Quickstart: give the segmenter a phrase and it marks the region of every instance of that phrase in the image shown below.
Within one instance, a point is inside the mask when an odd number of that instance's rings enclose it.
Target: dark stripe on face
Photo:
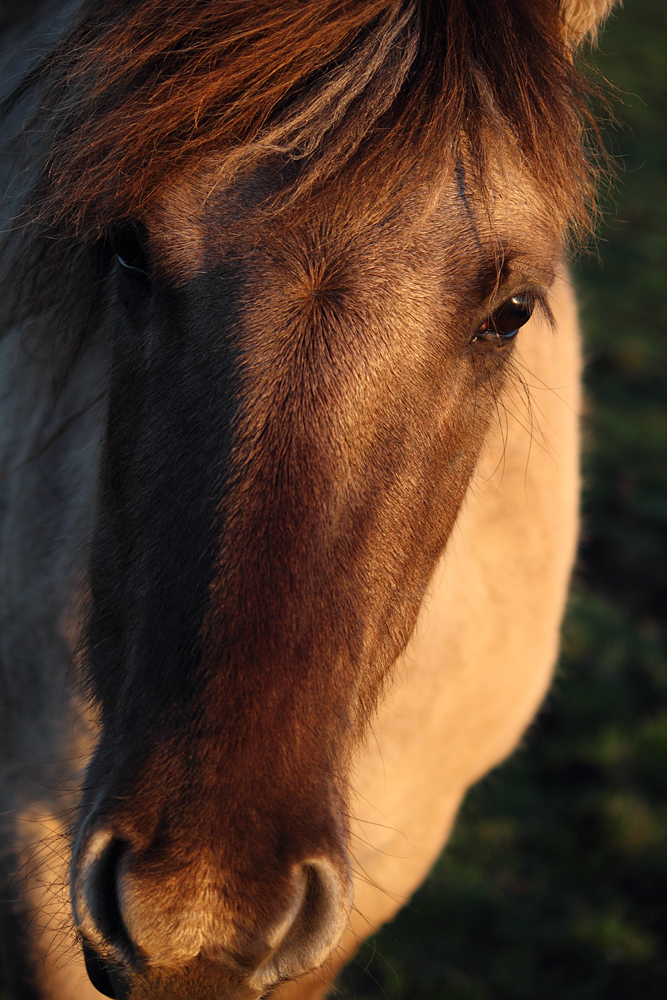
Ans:
[[[101,480],[98,523],[91,566],[93,609],[88,634],[89,669],[106,717],[112,716],[119,700],[125,713],[140,699],[144,725],[153,708],[163,714],[171,703],[177,713],[191,696],[201,653],[202,623],[219,543],[216,518],[232,445],[231,426],[237,402],[238,372],[231,335],[233,304],[225,291],[232,283],[218,280],[215,285],[216,310],[211,310],[210,277],[200,277],[189,287],[176,292],[155,287],[151,302],[132,293],[119,315],[113,355],[108,424]]]

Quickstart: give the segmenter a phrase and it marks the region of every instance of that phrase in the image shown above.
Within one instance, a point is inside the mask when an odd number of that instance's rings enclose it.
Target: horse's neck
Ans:
[[[51,49],[75,15],[81,0],[29,0],[19,6],[21,12],[0,18],[0,105],[8,99],[27,75]],[[33,147],[38,137],[29,125],[40,104],[40,88],[33,88],[18,100],[11,109],[0,118],[0,239],[11,226],[35,177],[29,166],[36,159]]]
[[[81,5],[81,0],[22,0],[21,3],[7,4],[6,9],[0,12],[0,51],[8,53],[14,51],[19,59],[26,58],[31,61],[41,54],[33,50],[32,55],[24,56],[23,51],[17,52],[18,47],[23,48],[25,42],[36,42],[41,39],[41,44],[48,46],[52,44],[63,26],[63,17],[67,22]]]
[[[55,399],[47,366],[31,357],[35,336],[48,336],[48,331],[33,330],[28,337],[24,331],[10,331],[0,341],[0,683],[3,690],[5,716],[0,719],[3,765],[7,779],[18,766],[17,785],[25,789],[29,774],[38,785],[53,787],[70,777],[72,759],[85,737],[86,722],[79,717],[77,687],[72,664],[78,641],[76,630],[85,593],[85,578],[103,423],[106,362],[102,352],[92,348],[82,357],[63,392]]]
[[[17,32],[32,24],[44,15],[47,10],[53,8],[54,4],[45,0],[24,0],[19,4],[6,4],[5,9],[0,11],[0,37],[5,37],[11,32]]]
[[[58,353],[46,315],[18,328],[16,322],[0,329],[0,688],[4,694],[0,711],[0,784],[4,796],[0,804],[0,836],[15,846],[24,841],[23,834],[9,828],[11,815],[28,815],[27,843],[36,838],[35,817],[42,813],[60,815],[77,800],[77,776],[86,759],[93,728],[82,711],[72,664],[83,595],[103,423],[107,364],[104,350],[91,344],[80,358],[60,394],[54,394],[54,377],[49,355]],[[0,34],[0,99],[9,95],[39,57],[50,49],[79,3],[38,5],[45,16],[33,19],[27,16]],[[1,163],[0,184],[0,230],[3,236],[12,225],[35,173],[27,169],[35,136],[23,127],[37,108],[39,94],[34,91],[22,99],[0,126]]]
[[[37,63],[56,41],[64,29],[72,20],[82,0],[24,0],[13,5],[8,13],[0,14],[0,99],[4,99],[21,79],[24,73]]]

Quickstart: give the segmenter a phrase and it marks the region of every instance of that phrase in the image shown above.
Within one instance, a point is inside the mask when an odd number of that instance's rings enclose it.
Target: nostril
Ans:
[[[269,985],[298,976],[321,965],[332,952],[345,929],[351,904],[351,882],[344,856],[316,857],[290,866],[278,882],[275,896],[266,901],[283,917],[267,920],[266,911],[257,912],[250,895],[247,917],[238,921],[229,909],[227,897],[204,878],[186,880],[165,898],[154,899],[155,865],[148,880],[140,864],[144,855],[138,855],[129,841],[116,837],[110,828],[99,828],[82,836],[79,848],[74,850],[72,896],[75,918],[82,941],[87,971],[93,986],[101,993],[119,1000],[125,1000],[129,984],[152,968],[177,967],[200,958],[224,966],[231,960],[237,973],[249,976],[248,983],[264,990]]]
[[[346,927],[351,906],[351,886],[348,873],[342,874],[335,865],[324,859],[315,859],[304,864],[298,873],[302,886],[300,903],[287,931],[268,963],[261,971],[264,975],[272,974],[279,978],[290,978],[316,968],[323,964],[336,946]]]
[[[337,923],[338,909],[337,904],[337,893],[332,893],[331,881],[324,873],[321,865],[308,864],[303,867],[306,880],[306,886],[298,923],[303,928],[309,930],[316,929],[328,937]]]
[[[127,987],[124,977],[101,960],[94,950],[84,942],[82,947],[85,965],[88,976],[92,984],[97,991],[113,1000],[126,1000],[127,994]]]
[[[87,857],[82,861],[76,886],[75,910],[83,937],[119,963],[131,965],[136,961],[136,949],[128,933],[121,913],[119,901],[119,869],[128,849],[128,844],[101,830],[91,841],[86,852]]]

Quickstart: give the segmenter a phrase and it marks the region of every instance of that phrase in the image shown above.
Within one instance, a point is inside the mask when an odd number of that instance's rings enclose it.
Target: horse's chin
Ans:
[[[277,984],[260,984],[251,976],[244,975],[232,967],[200,957],[185,965],[167,969],[148,966],[143,970],[127,975],[106,964],[84,945],[84,954],[87,970],[92,984],[98,992],[114,1000],[259,1000],[270,995]]]

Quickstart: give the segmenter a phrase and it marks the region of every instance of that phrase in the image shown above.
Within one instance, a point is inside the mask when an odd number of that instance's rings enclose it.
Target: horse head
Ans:
[[[347,812],[350,760],[368,728],[392,666],[411,636],[432,572],[447,543],[512,364],[513,345],[535,308],[548,312],[548,289],[560,266],[568,222],[583,215],[589,181],[570,56],[572,40],[589,30],[605,5],[518,0],[493,3],[258,3],[252,13],[233,4],[144,3],[84,5],[81,21],[48,68],[54,79],[44,105],[59,112],[37,197],[41,216],[60,226],[75,215],[74,237],[100,266],[95,335],[111,344],[108,407],[90,561],[83,657],[87,688],[99,712],[99,736],[85,781],[72,858],[72,903],[93,984],[110,996],[256,998],[325,961],[346,927],[351,899]]]

